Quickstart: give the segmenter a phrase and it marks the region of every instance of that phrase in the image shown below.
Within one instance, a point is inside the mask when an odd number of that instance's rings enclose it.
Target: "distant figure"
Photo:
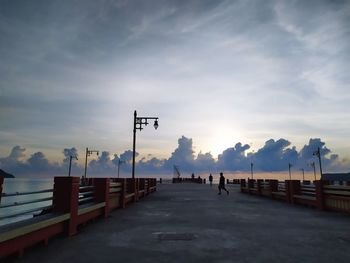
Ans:
[[[212,186],[213,178],[212,174],[210,174],[209,177],[210,186]]]
[[[218,187],[219,191],[218,195],[221,195],[221,189],[225,190],[227,193],[227,195],[229,195],[229,191],[225,188],[225,177],[224,177],[222,172],[220,172],[219,186]]]
[[[191,177],[192,181],[195,177],[194,173],[192,173]]]

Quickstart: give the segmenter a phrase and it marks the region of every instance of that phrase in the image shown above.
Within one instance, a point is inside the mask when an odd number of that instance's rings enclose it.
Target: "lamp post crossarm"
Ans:
[[[135,122],[135,130],[139,130],[141,131],[143,129],[142,126],[145,125],[147,126],[149,124],[148,120],[157,120],[160,118],[156,117],[136,117]]]

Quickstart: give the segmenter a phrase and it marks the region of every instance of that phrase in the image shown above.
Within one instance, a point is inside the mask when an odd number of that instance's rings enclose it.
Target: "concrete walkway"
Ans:
[[[156,193],[124,209],[114,211],[109,218],[99,220],[86,226],[74,237],[62,237],[53,239],[47,247],[39,247],[25,251],[24,257],[15,262],[75,262],[177,262],[314,262],[350,262],[350,216],[336,213],[322,212],[309,208],[290,205],[282,202],[240,194],[238,186],[228,186],[231,195],[217,195],[217,186],[190,184],[164,185],[159,186]]]

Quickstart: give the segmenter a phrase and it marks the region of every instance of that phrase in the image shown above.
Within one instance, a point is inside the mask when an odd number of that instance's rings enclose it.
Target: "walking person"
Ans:
[[[213,178],[212,174],[210,174],[209,177],[210,186],[212,186]]]
[[[225,188],[225,177],[224,177],[222,172],[220,172],[219,186],[218,187],[219,191],[218,195],[221,195],[221,191],[222,189],[226,191],[227,195],[229,195],[229,191]]]

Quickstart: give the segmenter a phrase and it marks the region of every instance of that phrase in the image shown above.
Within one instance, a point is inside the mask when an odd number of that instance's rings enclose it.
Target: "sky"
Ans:
[[[206,170],[210,169],[241,170],[249,169],[249,163],[254,160],[257,169],[272,171],[285,169],[286,163],[291,162],[300,167],[311,161],[313,151],[320,146],[328,170],[350,171],[350,103],[350,74],[350,1],[276,1],[268,0],[214,1],[204,0],[162,1],[110,0],[38,1],[0,0],[0,167],[18,175],[58,173],[66,168],[67,157],[72,151],[80,156],[76,168],[81,171],[86,147],[100,151],[100,157],[91,157],[91,171],[97,173],[109,170],[120,157],[129,161],[132,145],[133,111],[137,110],[139,116],[159,116],[159,128],[155,131],[151,125],[137,133],[138,171],[153,173],[170,171],[173,165],[179,165],[184,170]],[[128,162],[123,169],[128,173],[130,166]],[[303,149],[308,149],[308,156],[303,155]]]

